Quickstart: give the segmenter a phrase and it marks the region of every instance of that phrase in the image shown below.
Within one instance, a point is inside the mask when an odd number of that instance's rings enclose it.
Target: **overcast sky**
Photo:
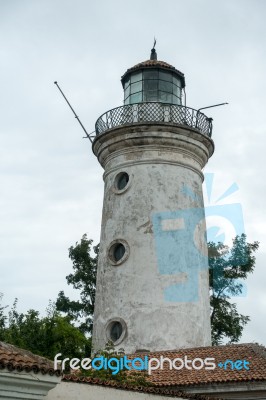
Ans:
[[[64,279],[72,270],[67,249],[85,234],[99,243],[103,191],[102,170],[78,124],[53,82],[57,80],[89,132],[93,131],[96,119],[104,112],[123,103],[123,92],[120,79],[126,69],[148,58],[156,35],[158,59],[169,62],[186,75],[187,105],[194,108],[202,107],[227,101],[229,105],[205,111],[207,115],[214,118],[214,138],[216,149],[204,172],[214,173],[213,200],[217,199],[234,181],[240,190],[217,204],[241,202],[248,241],[258,240],[260,244],[255,272],[247,281],[248,296],[237,300],[241,312],[252,317],[241,341],[265,343],[266,304],[265,281],[266,241],[265,216],[265,154],[266,132],[265,105],[266,37],[266,2],[262,0],[168,0],[164,1],[150,0],[136,1],[109,0],[93,2],[88,0],[0,0],[0,91],[1,130],[0,157],[0,264],[1,277],[0,292],[4,292],[4,303],[10,305],[18,296],[20,312],[35,308],[43,313],[50,299],[55,300],[59,291],[64,289],[69,296],[76,296]]]

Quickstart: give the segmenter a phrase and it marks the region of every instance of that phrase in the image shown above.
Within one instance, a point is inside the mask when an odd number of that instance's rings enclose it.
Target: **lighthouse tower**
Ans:
[[[96,121],[96,136],[93,142],[93,151],[104,170],[104,193],[93,334],[93,351],[104,349],[107,342],[111,340],[117,350],[121,348],[127,353],[144,350],[151,351],[170,350],[189,347],[206,346],[211,344],[208,268],[206,234],[202,187],[203,177],[202,170],[215,149],[211,138],[212,120],[200,112],[186,106],[184,99],[185,78],[183,74],[174,67],[163,61],[158,61],[154,47],[149,60],[142,62],[127,70],[121,79],[124,92],[124,105],[106,112]]]

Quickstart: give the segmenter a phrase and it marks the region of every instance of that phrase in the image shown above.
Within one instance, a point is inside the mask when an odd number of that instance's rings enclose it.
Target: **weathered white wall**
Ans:
[[[202,169],[213,152],[213,142],[208,138],[191,130],[176,127],[156,125],[143,125],[138,127],[118,128],[98,137],[93,147],[94,151],[105,170],[104,178],[105,186],[98,271],[93,340],[94,349],[104,348],[107,341],[106,325],[110,319],[121,318],[126,322],[127,330],[124,340],[115,347],[124,349],[128,354],[140,349],[145,349],[150,351],[210,345],[210,315],[207,258],[203,260],[190,252],[192,241],[199,250],[199,254],[207,252],[202,190]],[[187,274],[175,273],[175,264],[172,275],[159,273],[158,254],[154,233],[153,218],[157,213],[182,211],[196,209],[202,210],[202,223],[193,228],[194,236],[190,238],[191,243],[185,248],[174,247],[167,251],[172,251],[173,264],[176,263],[176,252],[184,253],[180,262],[187,264],[199,278],[198,287],[191,290],[198,290],[198,300],[193,302],[165,302],[164,289],[170,285],[187,279]],[[119,266],[111,265],[108,258],[108,246],[114,239],[122,239],[127,241],[130,251],[128,259]],[[118,195],[113,189],[115,176],[121,171],[128,172],[130,179],[128,190]],[[178,229],[178,224],[183,221],[162,221],[162,230]],[[190,187],[193,196],[183,191]]]
[[[174,397],[169,397],[151,394],[148,394],[126,390],[115,389],[113,388],[79,383],[69,382],[61,382],[55,389],[51,390],[45,398],[45,400],[86,400],[90,399],[105,400],[158,400],[172,400]],[[183,400],[179,397],[175,397],[176,400]]]
[[[13,400],[26,399],[39,400],[44,399],[47,394],[49,390],[53,389],[59,382],[61,378],[54,375],[52,377],[48,374],[43,374],[40,372],[36,374],[32,371],[33,372],[29,372],[23,371],[19,372],[15,370],[14,371],[10,371],[6,369],[0,369],[0,399],[8,399]]]

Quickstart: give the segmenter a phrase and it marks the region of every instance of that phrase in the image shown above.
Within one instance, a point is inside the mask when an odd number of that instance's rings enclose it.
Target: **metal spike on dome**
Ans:
[[[150,60],[157,60],[157,54],[155,49],[156,43],[156,39],[154,36],[154,44],[152,49],[151,50]]]

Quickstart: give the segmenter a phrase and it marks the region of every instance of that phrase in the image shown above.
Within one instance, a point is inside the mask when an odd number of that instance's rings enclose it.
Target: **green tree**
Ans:
[[[0,341],[3,341],[4,339],[5,330],[6,322],[6,317],[4,311],[6,307],[1,305],[3,297],[3,295],[4,294],[0,293]]]
[[[208,243],[209,257],[210,291],[211,315],[212,337],[212,341],[214,345],[220,344],[226,340],[230,343],[238,342],[242,335],[244,327],[251,317],[240,314],[237,310],[237,305],[229,300],[233,296],[238,296],[242,294],[244,287],[243,280],[246,280],[249,274],[253,272],[255,267],[255,258],[254,253],[259,247],[259,242],[249,243],[246,242],[246,235],[243,234],[234,238],[231,250],[228,246],[221,243],[216,244],[212,242]]]
[[[93,241],[88,239],[85,233],[80,241],[80,243],[76,242],[76,245],[69,248],[69,258],[72,260],[74,273],[69,274],[66,278],[68,284],[73,285],[74,288],[80,290],[80,300],[73,301],[66,297],[63,291],[60,291],[56,302],[57,310],[65,313],[70,316],[73,320],[77,322],[79,329],[84,333],[90,333],[92,332],[95,295],[96,277],[99,245],[92,247]],[[93,249],[94,254],[91,254]]]
[[[221,243],[216,244],[212,242],[208,243],[209,256],[210,292],[212,337],[212,341],[214,345],[219,344],[226,340],[230,343],[237,342],[240,340],[244,327],[251,318],[238,313],[236,305],[230,301],[230,297],[242,294],[243,286],[243,282],[255,268],[255,260],[254,253],[258,248],[258,242],[250,243],[246,243],[246,235],[244,235],[234,237],[232,249]],[[64,312],[79,324],[79,328],[85,333],[91,333],[93,324],[93,314],[95,297],[96,275],[99,245],[92,248],[92,240],[88,240],[86,235],[83,235],[81,242],[69,248],[69,256],[73,263],[74,273],[67,276],[67,282],[80,291],[80,301],[72,301],[64,295],[63,290],[59,294],[56,303],[57,310]],[[91,253],[94,248],[94,254]],[[242,278],[242,282],[238,280]]]
[[[17,298],[8,314],[8,319],[3,331],[2,340],[19,347],[31,351],[36,354],[46,357],[52,360],[57,353],[61,353],[63,358],[83,357],[86,353],[87,348],[91,348],[89,341],[81,331],[72,324],[69,316],[62,317],[55,308],[54,304],[50,302],[45,317],[40,317],[39,312],[32,309],[28,311],[24,314],[17,311]]]

